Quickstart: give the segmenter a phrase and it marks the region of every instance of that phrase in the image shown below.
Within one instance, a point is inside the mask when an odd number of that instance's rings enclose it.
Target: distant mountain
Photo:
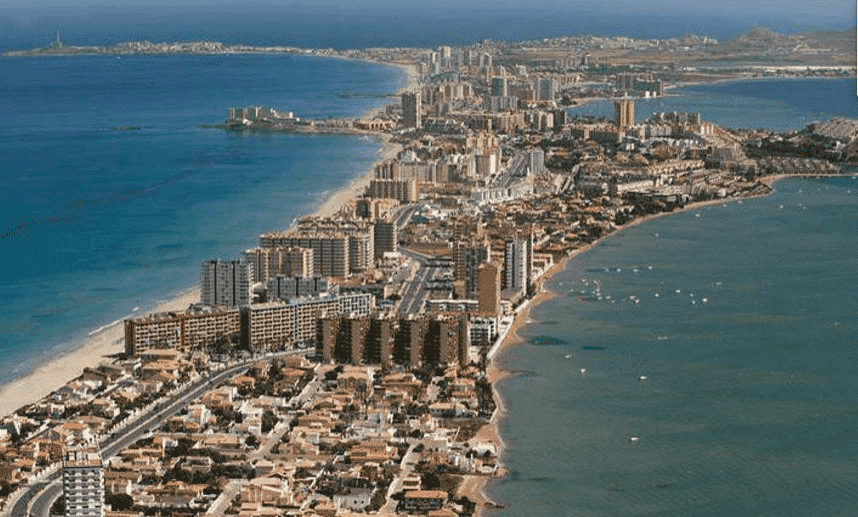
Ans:
[[[782,34],[773,31],[766,27],[758,26],[731,40],[724,42],[724,48],[732,50],[770,49],[774,47],[793,46],[801,45],[806,47],[830,49],[837,52],[855,52],[856,28],[833,31],[817,31],[804,33]]]

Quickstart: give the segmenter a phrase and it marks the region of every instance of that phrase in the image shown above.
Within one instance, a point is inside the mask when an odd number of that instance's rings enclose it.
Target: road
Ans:
[[[413,216],[419,209],[419,205],[415,204],[408,204],[402,206],[398,208],[395,217],[395,221],[399,230],[403,229],[410,221]]]
[[[397,501],[391,498],[392,495],[402,490],[403,480],[410,475],[416,465],[420,455],[414,451],[417,442],[411,444],[406,452],[403,456],[400,466],[400,472],[394,479],[388,489],[386,501],[378,513],[380,515],[392,515],[396,513]]]
[[[426,299],[430,295],[426,283],[434,279],[441,268],[434,266],[431,267],[421,267],[418,271],[413,281],[408,285],[403,293],[399,308],[400,315],[416,315],[420,313]]]
[[[146,433],[159,427],[163,420],[176,414],[192,401],[197,399],[206,391],[232,377],[239,375],[247,370],[249,364],[259,360],[266,360],[291,355],[305,354],[309,351],[304,349],[281,352],[251,359],[211,376],[204,376],[183,389],[180,393],[169,396],[170,400],[161,402],[132,424],[117,433],[112,434],[101,442],[101,452],[103,460],[107,460],[138,440]],[[26,517],[28,513],[32,517],[47,517],[54,502],[62,493],[61,470],[43,482],[35,485],[17,501],[11,511],[12,517]]]
[[[516,179],[526,176],[528,165],[524,153],[518,153],[512,157],[507,168],[500,174],[496,180],[492,182],[492,187],[507,187]]]

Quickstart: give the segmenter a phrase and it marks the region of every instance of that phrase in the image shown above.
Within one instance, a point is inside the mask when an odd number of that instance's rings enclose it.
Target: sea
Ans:
[[[502,349],[496,358],[499,367],[513,374],[496,385],[506,410],[498,429],[506,447],[502,460],[510,475],[488,483],[486,494],[505,509],[486,512],[493,517],[557,515],[580,516],[849,516],[858,509],[858,375],[858,179],[851,177],[791,178],[777,181],[770,196],[719,203],[664,216],[625,228],[576,257],[544,286],[555,296],[534,308],[521,334],[524,343]],[[704,119],[740,128],[800,129],[810,120],[858,116],[853,79],[780,79],[687,87],[664,99],[638,103],[636,109],[701,111]],[[611,107],[604,103],[581,107],[596,114]]]
[[[160,303],[197,286],[201,262],[216,258],[231,259],[258,242],[259,233],[287,228],[296,217],[311,213],[333,193],[370,169],[382,144],[370,137],[242,132],[200,127],[224,122],[228,107],[267,106],[304,118],[355,117],[398,100],[390,96],[408,83],[400,68],[347,60],[294,55],[198,55],[194,56],[101,56],[0,58],[0,228],[0,386],[25,375],[41,363],[79,346],[94,333],[151,310]]]
[[[496,360],[514,374],[497,386],[508,411],[499,423],[509,477],[488,484],[487,495],[506,507],[489,515],[712,515],[853,515],[858,503],[858,449],[850,432],[858,431],[858,377],[854,376],[858,267],[858,179],[844,178],[783,179],[770,196],[707,206],[629,227],[577,257],[545,286],[558,296],[536,307],[522,331],[526,343],[503,350]],[[304,117],[353,116],[395,100],[386,96],[407,83],[400,69],[351,61],[296,56],[234,55],[226,56],[112,56],[0,59],[0,237],[0,301],[0,384],[25,375],[41,362],[74,349],[94,333],[196,286],[202,260],[233,257],[256,243],[259,232],[285,228],[371,166],[380,144],[363,137],[230,132],[200,126],[221,122],[230,106],[266,105]],[[780,79],[685,87],[662,99],[637,103],[638,120],[648,111],[694,110],[715,123],[746,128],[799,129],[810,121],[837,116],[857,117],[853,79]],[[609,103],[593,103],[579,109],[613,111]]]

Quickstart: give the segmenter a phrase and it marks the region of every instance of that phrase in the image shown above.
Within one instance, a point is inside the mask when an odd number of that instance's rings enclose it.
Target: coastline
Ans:
[[[730,203],[770,195],[774,190],[761,194],[708,200],[691,203],[674,211],[651,214],[636,218],[588,244],[574,250],[552,266],[537,282],[536,296],[524,302],[524,306],[516,316],[507,334],[499,345],[494,356],[488,363],[486,369],[487,378],[491,385],[496,408],[489,422],[477,433],[476,438],[496,444],[498,451],[498,472],[494,477],[482,476],[470,476],[459,490],[458,495],[468,497],[477,504],[476,517],[482,516],[482,509],[495,507],[497,503],[491,500],[484,491],[489,479],[501,479],[507,475],[507,470],[503,462],[507,447],[501,435],[499,423],[507,414],[505,402],[498,388],[499,383],[515,375],[514,371],[507,370],[498,365],[496,359],[498,354],[506,349],[524,343],[524,338],[517,332],[528,324],[531,311],[542,303],[556,297],[560,294],[545,287],[545,283],[567,267],[570,262],[579,255],[588,251],[598,244],[619,234],[626,229],[643,224],[662,217],[694,210],[713,205]],[[772,185],[779,180],[793,178],[836,177],[853,177],[855,173],[843,172],[839,174],[824,175],[783,173],[759,178],[760,182],[772,189]]]
[[[37,402],[50,393],[83,373],[84,368],[97,366],[111,356],[124,351],[124,320],[118,320],[91,332],[75,346],[40,364],[32,371],[25,376],[14,380],[0,389],[0,416],[6,416],[27,405]],[[151,312],[158,312],[182,310],[199,300],[199,288],[195,287],[184,291],[168,300],[157,305]]]
[[[87,335],[57,356],[48,358],[28,373],[0,387],[0,418],[7,416],[27,405],[35,403],[83,373],[84,368],[97,366],[111,356],[124,351],[124,318],[94,329]],[[334,214],[344,205],[361,195],[373,177],[376,164],[395,157],[402,147],[391,141],[390,135],[380,133],[375,136],[381,145],[377,152],[377,159],[369,169],[354,176],[341,188],[332,194],[309,215],[316,216],[329,216]],[[184,310],[190,305],[199,302],[200,296],[199,286],[193,286],[170,295],[166,301],[156,301],[151,310],[141,310],[138,314]],[[406,76],[406,84],[395,93],[414,88],[419,82],[419,76],[413,65],[381,63],[369,61],[375,64],[385,64],[400,68]],[[369,108],[361,116],[371,116],[384,108]]]

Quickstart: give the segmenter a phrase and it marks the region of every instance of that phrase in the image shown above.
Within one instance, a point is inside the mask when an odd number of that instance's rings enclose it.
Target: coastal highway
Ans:
[[[191,402],[199,397],[206,391],[224,382],[229,378],[239,375],[247,370],[249,364],[258,360],[266,360],[290,355],[307,354],[311,350],[301,349],[271,354],[250,359],[211,376],[204,376],[183,389],[180,393],[172,395],[157,405],[132,424],[117,433],[110,434],[101,444],[101,452],[103,460],[107,460],[138,440],[146,433],[159,427],[162,421],[176,414]],[[62,493],[61,470],[43,482],[35,484],[20,497],[11,510],[10,515],[14,517],[47,517],[54,502]]]

